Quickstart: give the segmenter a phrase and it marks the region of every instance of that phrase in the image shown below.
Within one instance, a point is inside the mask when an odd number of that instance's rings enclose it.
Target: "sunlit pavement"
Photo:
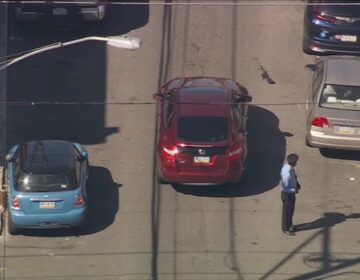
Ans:
[[[81,108],[81,114],[73,108],[56,108],[54,114],[40,107],[24,108],[11,108],[8,142],[12,143],[27,137],[49,134],[72,139],[76,138],[86,143],[93,169],[90,188],[93,199],[92,223],[87,233],[80,235],[70,230],[42,232],[30,230],[19,236],[5,236],[6,279],[193,279],[197,280],[260,279],[359,279],[359,241],[359,155],[355,153],[336,153],[325,155],[304,145],[306,111],[305,106],[310,78],[303,66],[315,59],[301,52],[303,7],[299,6],[240,6],[235,9],[228,6],[182,6],[173,7],[151,6],[146,21],[146,10],[141,10],[139,22],[123,19],[120,15],[116,17],[118,29],[105,28],[107,33],[127,32],[144,40],[142,49],[131,53],[98,45],[88,44],[30,60],[14,67],[10,73],[8,94],[15,100],[56,98],[63,100],[70,98],[111,103],[100,107]],[[248,130],[249,156],[247,181],[244,186],[202,187],[157,185],[154,181],[153,148],[156,130],[155,123],[156,108],[154,104],[127,104],[152,102],[152,95],[161,83],[175,76],[214,75],[232,78],[247,87],[254,100],[249,116]],[[292,152],[300,156],[297,171],[302,188],[297,198],[294,223],[303,225],[294,237],[281,233],[281,203],[278,185],[280,169],[286,154]],[[61,35],[35,32],[19,36],[16,29],[9,48],[13,52],[51,42]],[[37,121],[35,128],[19,130],[26,118]],[[75,125],[63,126],[63,122],[68,123],[71,118],[75,119]],[[10,77],[20,78],[23,84],[17,84]],[[44,119],[41,109],[50,117]],[[125,13],[131,15],[133,8]]]

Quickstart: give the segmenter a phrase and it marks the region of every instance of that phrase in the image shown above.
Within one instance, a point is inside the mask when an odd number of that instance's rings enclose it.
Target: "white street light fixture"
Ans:
[[[87,41],[105,41],[109,45],[114,47],[126,49],[130,50],[134,50],[140,48],[141,44],[141,40],[139,38],[124,36],[118,36],[104,37],[92,36],[90,37],[86,37],[66,42],[57,42],[53,44],[41,47],[37,49],[15,58],[8,62],[0,66],[0,71],[8,67],[9,66],[27,58],[34,55],[55,49],[64,47],[76,44]]]
[[[139,38],[123,36],[113,36],[111,37],[107,37],[107,44],[114,47],[127,49],[132,50],[140,48],[141,44],[141,40]]]

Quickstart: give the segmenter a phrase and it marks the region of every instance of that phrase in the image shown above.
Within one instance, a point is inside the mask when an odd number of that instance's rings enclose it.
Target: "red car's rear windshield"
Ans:
[[[179,140],[193,142],[218,142],[223,141],[227,139],[228,123],[228,119],[221,117],[193,116],[188,116],[186,117],[179,117],[177,121],[177,137]]]

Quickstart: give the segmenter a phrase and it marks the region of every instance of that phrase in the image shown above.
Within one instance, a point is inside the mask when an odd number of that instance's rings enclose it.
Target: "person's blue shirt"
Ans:
[[[289,164],[284,164],[281,170],[280,177],[281,177],[280,182],[281,189],[283,192],[290,193],[295,193],[297,189],[297,181],[295,171]]]

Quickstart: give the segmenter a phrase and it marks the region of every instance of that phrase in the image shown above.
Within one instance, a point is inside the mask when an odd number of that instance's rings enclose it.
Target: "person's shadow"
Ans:
[[[329,228],[334,226],[347,220],[348,219],[359,219],[360,217],[360,213],[354,213],[349,215],[345,215],[341,213],[327,212],[323,214],[324,217],[318,219],[312,222],[299,224],[294,226],[296,231],[302,231],[315,229],[324,228]]]

